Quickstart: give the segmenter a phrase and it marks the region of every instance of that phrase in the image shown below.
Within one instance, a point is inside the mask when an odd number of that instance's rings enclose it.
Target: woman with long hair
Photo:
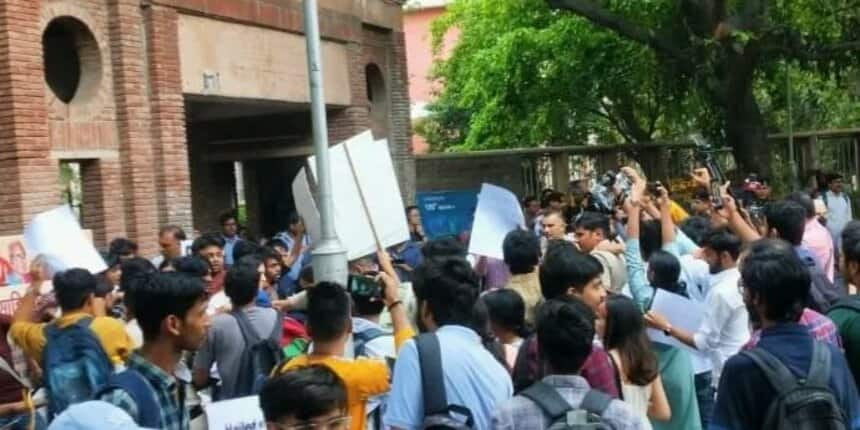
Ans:
[[[624,401],[628,403],[636,414],[640,415],[647,429],[652,428],[649,418],[660,421],[668,421],[671,417],[671,411],[660,376],[658,359],[652,350],[651,342],[647,336],[644,318],[640,308],[633,300],[621,295],[613,295],[606,301],[606,322],[604,340],[604,346],[608,350],[617,368],[620,379],[620,386]]]
[[[504,348],[505,356],[508,366],[512,369],[516,361],[518,351],[525,337],[529,335],[525,320],[525,303],[519,293],[511,289],[498,289],[487,293],[481,296],[481,300],[486,307],[489,315],[490,330],[494,336]]]
[[[410,206],[405,209],[410,236],[411,241],[421,243],[426,242],[427,238],[424,232],[422,219],[420,211],[417,206]]]

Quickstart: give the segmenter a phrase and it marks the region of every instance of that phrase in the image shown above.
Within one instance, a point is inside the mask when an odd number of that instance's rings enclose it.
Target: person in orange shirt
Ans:
[[[329,282],[322,282],[309,290],[308,295],[307,320],[308,331],[312,339],[312,352],[294,358],[273,373],[277,375],[314,365],[323,365],[333,371],[343,382],[347,391],[347,406],[351,423],[350,428],[354,430],[363,430],[366,426],[365,406],[369,398],[388,392],[390,388],[390,372],[387,364],[381,360],[360,358],[356,360],[344,358],[345,348],[352,333],[351,300],[349,294],[343,286]],[[410,324],[404,305],[399,299],[399,281],[385,273],[380,273],[378,279],[382,286],[382,300],[390,311],[395,333],[395,345],[396,349],[415,335]]]

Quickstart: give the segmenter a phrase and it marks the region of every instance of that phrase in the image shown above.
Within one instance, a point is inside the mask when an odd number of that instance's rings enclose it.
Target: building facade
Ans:
[[[0,179],[0,234],[18,234],[34,214],[62,203],[60,165],[75,162],[81,178],[81,220],[100,246],[117,235],[139,240],[145,254],[154,253],[156,231],[163,225],[176,224],[190,232],[216,229],[218,214],[236,207],[237,181],[243,184],[250,233],[267,236],[282,228],[285,218],[294,208],[289,184],[312,150],[308,84],[301,0],[0,0]],[[405,199],[411,200],[414,187],[414,162],[411,155],[408,85],[401,0],[319,0],[325,92],[331,144],[370,127],[376,138],[388,138]],[[239,162],[242,174],[234,173]]]

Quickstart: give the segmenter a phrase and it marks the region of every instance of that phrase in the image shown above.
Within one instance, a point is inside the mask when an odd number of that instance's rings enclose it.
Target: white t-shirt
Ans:
[[[738,268],[729,269],[712,276],[712,284],[705,301],[706,305],[705,312],[701,325],[694,335],[694,341],[697,349],[707,354],[711,360],[713,366],[712,375],[712,386],[717,387],[723,366],[730,356],[735,355],[750,338],[749,322],[748,313],[738,286],[740,275]]]

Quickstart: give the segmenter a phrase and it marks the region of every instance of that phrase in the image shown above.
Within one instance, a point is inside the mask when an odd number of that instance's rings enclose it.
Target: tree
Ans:
[[[857,95],[845,94],[846,82],[855,73],[860,45],[860,1],[854,0],[482,0],[458,0],[435,26],[435,39],[454,27],[461,31],[460,41],[447,60],[439,60],[435,73],[443,88],[438,101],[429,108],[434,112],[429,140],[438,147],[476,149],[507,146],[568,144],[587,140],[590,136],[632,142],[673,139],[694,129],[732,147],[743,171],[768,171],[769,161],[766,133],[787,121],[785,78],[789,72],[800,86],[816,82],[800,100],[800,107],[839,102],[818,118],[807,118],[809,124],[841,114],[857,120]]]

